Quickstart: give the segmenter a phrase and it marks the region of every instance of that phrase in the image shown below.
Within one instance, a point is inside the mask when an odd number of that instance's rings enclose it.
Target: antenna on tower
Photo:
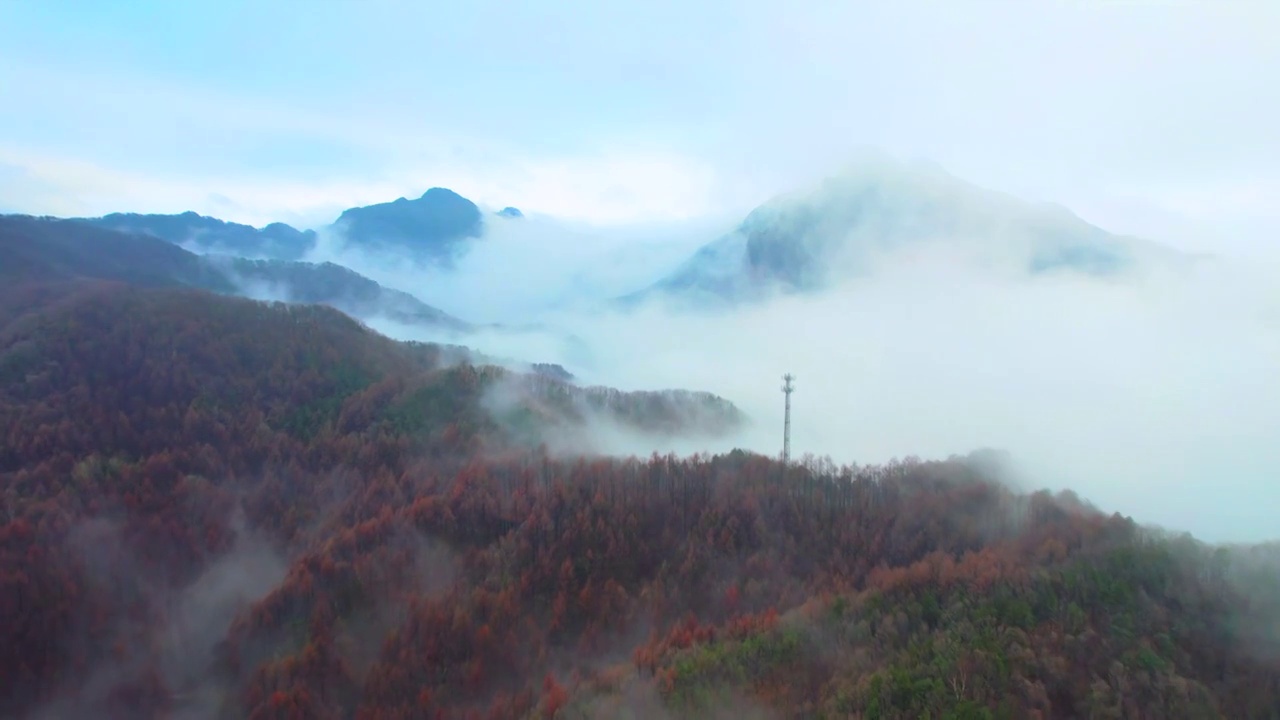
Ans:
[[[784,465],[788,464],[790,456],[791,403],[791,396],[795,389],[793,384],[794,378],[793,374],[788,373],[783,376],[784,383],[782,387],[782,391],[785,396],[784,427],[784,432],[782,456],[782,462]]]

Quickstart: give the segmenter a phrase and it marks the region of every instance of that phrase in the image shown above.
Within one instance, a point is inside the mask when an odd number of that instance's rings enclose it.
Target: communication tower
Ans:
[[[784,433],[782,455],[782,462],[785,466],[789,461],[790,455],[791,406],[791,396],[794,391],[794,376],[788,373],[783,376],[784,383],[782,387],[782,391],[785,397],[784,416]]]

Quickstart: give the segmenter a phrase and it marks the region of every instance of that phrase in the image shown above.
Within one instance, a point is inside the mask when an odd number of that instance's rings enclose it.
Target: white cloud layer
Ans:
[[[339,233],[321,232],[316,249],[306,259],[344,265],[386,286],[414,294],[427,303],[474,323],[523,324],[540,321],[547,310],[598,305],[628,290],[652,283],[686,259],[699,245],[731,225],[731,220],[714,219],[682,222],[654,222],[607,229],[536,215],[518,219],[487,217],[485,236],[470,246],[451,268],[420,264],[402,252],[350,248]]]
[[[1213,540],[1252,540],[1276,536],[1275,508],[1280,506],[1280,445],[1275,435],[1280,419],[1280,288],[1272,280],[1280,266],[1220,259],[1106,280],[1071,275],[1024,277],[970,261],[943,242],[882,258],[874,275],[816,296],[783,298],[728,313],[683,314],[652,304],[629,316],[575,309],[553,311],[529,301],[522,320],[541,321],[562,333],[484,333],[467,342],[495,355],[563,363],[583,381],[630,389],[691,388],[715,392],[737,403],[758,422],[747,434],[712,447],[644,447],[623,443],[624,452],[724,450],[737,445],[775,455],[781,446],[781,374],[798,375],[793,428],[794,452],[828,455],[841,462],[875,463],[902,456],[939,457],[985,447],[1007,448],[1041,486],[1072,488],[1103,507]],[[531,298],[564,287],[557,251],[567,251],[576,241],[545,239],[543,259],[527,254],[519,261],[520,291]],[[515,280],[482,271],[467,273],[452,280],[472,293],[503,295]],[[375,324],[384,333],[421,339],[412,329]],[[565,331],[581,342],[564,341]]]

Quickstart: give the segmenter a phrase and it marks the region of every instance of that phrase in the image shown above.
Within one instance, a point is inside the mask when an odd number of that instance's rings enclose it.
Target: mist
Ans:
[[[174,716],[191,720],[214,717],[228,689],[213,670],[216,664],[215,649],[224,638],[236,614],[264,596],[284,579],[287,569],[286,560],[265,539],[247,530],[241,517],[237,514],[232,523],[237,530],[235,545],[206,569],[204,573],[177,597],[162,644],[166,685],[176,689]]]
[[[403,252],[349,246],[339,229],[325,228],[319,234],[317,245],[305,260],[341,264],[390,288],[413,294],[424,302],[470,322],[520,325],[535,322],[546,312],[591,307],[618,294],[617,289],[646,286],[674,268],[710,236],[731,226],[732,219],[719,217],[683,223],[660,223],[604,228],[535,215],[512,219],[487,213],[483,238],[473,242],[449,267],[423,263]]]
[[[1176,255],[1179,243],[1141,232],[1152,224],[1139,213],[1113,229],[1138,233],[1137,266],[1107,278],[1064,271],[1027,275],[1024,253],[1028,250],[1015,222],[1005,235],[939,236],[924,241],[876,245],[874,236],[844,244],[848,254],[830,257],[838,281],[820,294],[785,295],[716,312],[691,312],[657,298],[628,313],[610,301],[650,285],[686,261],[698,248],[727,234],[741,217],[709,216],[698,221],[605,227],[529,213],[524,219],[500,217],[485,207],[485,236],[470,242],[449,267],[422,263],[396,252],[349,245],[338,231],[323,231],[308,261],[338,263],[479,327],[465,336],[374,315],[360,318],[376,330],[397,339],[459,343],[495,358],[561,364],[583,385],[662,391],[671,387],[712,392],[739,406],[753,420],[748,431],[725,439],[638,436],[601,425],[592,435],[591,448],[619,454],[717,452],[743,448],[774,455],[781,449],[781,374],[796,374],[792,454],[827,456],[840,463],[879,464],[897,456],[931,458],[995,447],[1010,453],[1022,476],[1050,490],[1071,488],[1106,511],[1193,534],[1210,542],[1249,542],[1278,537],[1270,509],[1280,500],[1280,259],[1259,250],[1265,237],[1242,235],[1218,246],[1199,244],[1194,255]],[[1010,197],[988,211],[1009,219],[1029,207]],[[938,222],[901,207],[900,228]],[[1072,219],[1069,210],[1040,208],[1052,224]],[[1217,219],[1222,228],[1237,227],[1228,213]],[[1204,256],[1206,246],[1230,253]]]
[[[1189,530],[1206,540],[1256,540],[1276,533],[1272,510],[1280,492],[1270,480],[1280,465],[1280,447],[1273,437],[1280,418],[1280,327],[1276,292],[1268,290],[1265,277],[1225,263],[1108,282],[1066,276],[1034,279],[999,277],[952,263],[947,253],[914,257],[881,267],[875,277],[812,299],[786,298],[727,317],[674,316],[653,308],[614,326],[600,321],[575,328],[601,355],[587,378],[621,386],[678,383],[724,395],[760,422],[744,446],[775,454],[782,443],[779,374],[796,373],[798,390],[793,399],[793,453],[813,452],[843,462],[874,463],[901,456],[939,457],[989,446],[1008,450],[1029,475],[1051,489],[1069,487],[1106,509],[1133,515],[1138,520]]]
[[[246,526],[244,518],[237,510],[229,520],[234,539],[232,546],[189,582],[177,587],[143,569],[138,551],[127,544],[122,524],[99,517],[81,522],[71,530],[69,547],[85,564],[91,589],[132,608],[150,613],[152,625],[134,625],[126,621],[112,627],[111,636],[120,649],[111,656],[101,657],[73,691],[71,686],[28,714],[32,718],[48,719],[94,715],[111,696],[147,687],[156,672],[171,689],[172,717],[193,720],[216,717],[228,691],[227,679],[218,673],[216,652],[236,615],[276,587],[285,577],[287,561],[267,539]],[[73,634],[71,643],[83,643],[87,639]]]
[[[1271,481],[1280,469],[1280,375],[1280,289],[1272,281],[1276,266],[1221,257],[1174,263],[1147,261],[1125,274],[1102,278],[1066,272],[1027,276],[999,243],[972,253],[977,244],[940,238],[875,256],[868,270],[815,295],[787,295],[721,312],[689,312],[655,299],[629,314],[590,302],[612,287],[614,296],[635,289],[683,259],[675,251],[623,271],[610,267],[612,254],[637,236],[621,232],[599,242],[600,252],[583,251],[579,236],[542,237],[541,250],[503,261],[490,255],[516,243],[515,235],[479,245],[432,293],[420,289],[419,297],[439,303],[456,291],[450,310],[469,320],[467,303],[475,298],[482,313],[509,301],[506,318],[532,323],[520,333],[489,329],[461,340],[482,353],[564,365],[582,383],[636,390],[685,388],[715,393],[737,404],[754,422],[735,438],[689,442],[617,436],[604,445],[618,453],[725,451],[737,447],[774,455],[781,449],[782,401],[779,376],[788,371],[798,376],[793,405],[793,454],[827,456],[840,463],[875,464],[899,457],[939,458],[987,447],[1008,450],[1021,473],[1039,487],[1073,490],[1100,507],[1214,542],[1255,541],[1277,536],[1272,510],[1280,500],[1280,488]],[[550,302],[571,269],[609,279],[571,305]],[[373,277],[412,292],[396,265],[378,267],[379,258],[347,254],[343,259]],[[375,329],[401,339],[432,340],[430,330],[374,321]]]

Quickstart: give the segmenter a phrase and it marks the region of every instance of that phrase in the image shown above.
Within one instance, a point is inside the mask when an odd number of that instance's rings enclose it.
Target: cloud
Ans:
[[[493,165],[463,160],[453,165],[437,164],[391,168],[378,177],[358,176],[331,179],[276,179],[252,174],[197,177],[124,170],[91,161],[0,145],[0,194],[6,211],[59,216],[96,216],[116,212],[175,213],[190,211],[257,226],[281,221],[303,228],[327,225],[348,207],[386,202],[401,196],[419,194],[432,186],[448,187],[479,203],[499,207],[512,205],[571,222],[609,225],[696,220],[717,203],[718,177],[708,165],[669,153],[602,150],[600,154],[569,157],[514,156]]]
[[[713,392],[738,404],[756,421],[748,435],[680,450],[724,451],[736,446],[776,455],[781,448],[781,374],[796,373],[792,452],[828,455],[839,462],[878,463],[903,456],[941,457],[985,447],[1006,448],[1034,482],[1054,489],[1069,487],[1102,507],[1212,540],[1255,540],[1275,535],[1274,514],[1280,495],[1272,477],[1280,470],[1280,445],[1273,436],[1280,412],[1280,292],[1272,280],[1280,266],[1222,257],[1102,279],[1066,274],[1030,277],[1008,271],[1012,263],[991,263],[944,239],[877,258],[876,272],[820,295],[786,297],[725,313],[678,313],[654,303],[628,315],[539,302],[565,286],[561,257],[582,241],[565,235],[509,264],[515,274],[503,276],[495,257],[479,257],[447,282],[472,298],[509,296],[525,301],[525,321],[540,323],[550,331],[486,332],[464,340],[484,353],[564,364],[581,382],[630,389],[688,388]],[[585,253],[574,260],[587,274],[609,255]],[[415,329],[374,326],[391,335],[424,339]]]
[[[388,201],[436,186],[449,187],[475,201],[499,207],[511,205],[573,221],[607,224],[680,220],[701,216],[721,202],[734,185],[704,159],[650,138],[603,132],[581,137],[571,145],[540,150],[507,137],[459,131],[442,116],[427,125],[414,113],[374,112],[367,103],[354,103],[339,111],[313,97],[237,93],[118,68],[91,68],[35,63],[20,73],[0,72],[10,102],[48,119],[46,123],[9,128],[10,141],[0,144],[0,162],[40,181],[32,188],[0,174],[0,193],[15,212],[96,215],[122,211],[171,213],[191,210],[257,226],[278,221],[309,227],[329,223],[348,207]]]
[[[605,147],[596,153],[556,158],[516,157],[505,167],[495,167],[483,176],[442,173],[437,184],[448,186],[479,202],[495,205],[513,205],[571,222],[605,225],[618,225],[698,219],[717,206],[720,200],[717,196],[722,179],[710,164],[659,148],[644,150],[621,147]]]
[[[285,18],[268,7],[251,23],[239,8],[178,9],[167,17],[188,36],[180,46],[135,41],[142,24],[106,12],[72,23],[34,9],[14,10],[18,38],[3,50],[0,77],[7,104],[24,110],[0,121],[7,142],[43,158],[76,158],[134,179],[75,202],[91,212],[221,210],[206,195],[217,192],[234,201],[234,220],[324,223],[346,206],[388,200],[443,184],[477,200],[601,224],[743,212],[768,196],[822,174],[854,148],[865,145],[934,158],[960,175],[1032,198],[1067,202],[1083,211],[1123,187],[1123,195],[1179,211],[1180,196],[1166,188],[1193,186],[1196,198],[1221,197],[1247,184],[1259,189],[1255,206],[1276,207],[1280,98],[1266,70],[1280,67],[1280,13],[1272,3],[1074,2],[1015,7],[987,3],[799,4],[787,7],[753,0],[689,8],[669,2],[549,9],[537,4],[483,3],[421,11],[395,4]],[[11,205],[29,212],[51,212],[81,192],[54,177],[58,189]],[[1266,242],[1280,222],[1230,232],[1232,242]]]
[[[629,388],[679,385],[713,391],[738,403],[759,421],[758,434],[740,440],[751,448],[773,454],[780,448],[781,403],[778,376],[789,371],[798,375],[793,432],[795,451],[830,455],[839,461],[880,462],[899,455],[942,456],[988,446],[1009,449],[1045,486],[1071,487],[1104,507],[1215,539],[1254,539],[1275,534],[1273,510],[1280,498],[1272,478],[1280,466],[1280,448],[1272,433],[1280,417],[1280,296],[1264,272],[1219,264],[1110,283],[1067,277],[1038,280],[999,278],[960,266],[944,253],[885,265],[874,279],[815,298],[790,298],[725,317],[673,316],[654,308],[630,318],[601,318],[568,324],[596,353],[593,368],[569,368],[592,380]]]
[[[190,210],[260,227],[276,220],[304,226],[332,221],[350,202],[380,202],[400,189],[396,185],[361,183],[288,183],[269,179],[237,178],[216,179],[158,175],[121,170],[77,158],[36,152],[8,145],[0,145],[0,164],[11,170],[0,174],[0,195],[12,212],[65,216],[96,216],[114,212],[143,212],[178,213]]]
[[[1238,256],[1260,256],[1271,259],[1280,258],[1280,186],[1280,179],[1256,175],[1244,175],[1233,179],[1201,179],[1194,181],[1153,183],[1145,187],[1123,186],[1105,188],[1092,199],[1082,201],[1080,210],[1106,226],[1124,232],[1149,235],[1177,245],[1190,251]]]
[[[487,216],[483,238],[465,242],[465,250],[451,269],[422,264],[399,252],[348,246],[340,232],[321,232],[316,249],[306,259],[342,264],[388,287],[411,293],[425,302],[471,322],[521,325],[534,322],[551,309],[597,305],[619,294],[619,289],[648,285],[678,265],[707,238],[730,226],[727,219],[717,218],[683,222],[652,222],[606,227],[531,214],[519,220]]]

